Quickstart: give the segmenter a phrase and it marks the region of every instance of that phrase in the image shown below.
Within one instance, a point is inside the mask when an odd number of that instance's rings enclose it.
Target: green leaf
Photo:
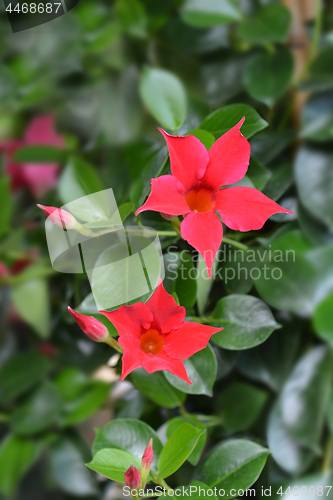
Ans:
[[[64,406],[64,414],[61,420],[61,425],[64,426],[72,425],[86,420],[102,407],[106,400],[110,391],[110,384],[97,380],[92,380],[85,384],[83,392],[68,402]]]
[[[145,105],[157,121],[163,126],[173,131],[175,131],[184,124],[186,116],[186,96],[184,88],[180,80],[172,73],[165,70],[149,67],[145,67],[142,73],[140,85],[140,94]]]
[[[249,384],[241,382],[234,382],[225,388],[220,394],[218,398],[217,403],[222,419],[223,425],[229,432],[238,432],[250,428],[257,419],[260,414],[267,399],[268,393]]]
[[[40,454],[42,448],[40,443],[27,438],[24,438],[10,434],[3,439],[0,446],[0,467],[1,471],[0,480],[0,493],[11,498],[21,479],[34,463]]]
[[[260,101],[264,102],[267,106],[272,107],[275,103],[287,90],[293,76],[294,62],[293,57],[288,49],[282,48],[272,53],[257,54],[252,59],[248,61],[244,71],[244,84],[246,89],[252,97]]]
[[[137,369],[130,375],[139,391],[159,406],[166,408],[173,408],[178,406],[185,401],[185,394],[172,386],[166,379],[163,373],[157,372],[149,374],[143,369]]]
[[[312,148],[308,146],[302,146],[299,151],[296,159],[295,168],[295,177],[300,199],[305,208],[313,215],[328,226],[331,232],[333,232],[333,199],[332,195],[333,177],[333,171],[332,166],[333,158],[333,154],[325,151]]]
[[[333,243],[333,235],[328,229],[326,225],[311,214],[305,209],[303,205],[299,201],[297,208],[298,221],[302,232],[309,242],[315,246],[319,246]]]
[[[293,172],[292,168],[290,164],[283,164],[278,166],[272,170],[272,175],[270,179],[265,187],[263,191],[264,194],[275,201],[279,199],[289,188],[293,182]]]
[[[0,181],[0,208],[1,212],[0,225],[0,237],[4,235],[9,229],[13,208],[12,198],[10,190],[10,184],[11,180],[10,177],[3,177]]]
[[[84,445],[84,443],[79,440],[60,435],[56,441],[51,444],[50,451],[50,459],[51,473],[57,485],[68,494],[79,497],[96,496],[98,492],[96,481],[93,475],[86,467],[85,463],[88,451]]]
[[[178,470],[193,450],[197,443],[199,438],[205,431],[201,429],[198,429],[187,423],[184,423],[178,427],[171,435],[163,449],[159,458],[158,462],[159,478],[166,478]]]
[[[196,299],[197,289],[196,274],[193,261],[190,254],[182,252],[179,266],[177,270],[178,275],[176,279],[175,287],[175,291],[179,299],[180,305],[186,308],[190,308],[194,306]]]
[[[203,315],[208,298],[213,284],[213,280],[209,279],[207,271],[207,267],[205,262],[202,256],[198,253],[197,270],[197,281],[196,279],[197,287],[197,294],[196,298],[198,310],[200,315]],[[212,270],[212,276],[214,276],[217,262],[215,259]]]
[[[216,357],[213,350],[209,344],[208,344],[207,348],[203,349],[184,361],[185,368],[192,385],[189,384],[183,380],[169,372],[165,371],[164,372],[166,379],[175,387],[181,391],[190,394],[203,394],[208,396],[212,396],[212,389],[216,378],[217,370],[217,364]]]
[[[207,436],[206,427],[203,423],[199,421],[196,415],[192,415],[186,418],[176,417],[170,420],[166,432],[167,438],[170,438],[171,434],[181,425],[185,422],[200,430],[204,431],[202,435],[199,438],[196,445],[187,460],[192,465],[197,465],[199,461],[207,440]]]
[[[314,328],[317,334],[327,342],[331,345],[333,345],[333,324],[332,320],[333,302],[333,294],[329,294],[323,301],[319,303],[314,312],[313,320]]]
[[[274,2],[264,6],[257,12],[256,16],[246,19],[238,26],[237,32],[239,37],[248,42],[256,44],[264,44],[270,42],[278,42],[282,43],[286,41],[291,21],[291,14],[288,8],[278,2]]]
[[[112,421],[102,428],[97,431],[93,446],[93,453],[94,455],[101,450],[107,448],[112,448],[126,451],[134,456],[139,460],[142,456],[151,438],[153,438],[153,447],[154,455],[152,467],[157,473],[157,462],[162,449],[162,444],[154,429],[144,422],[130,418],[120,418]]]
[[[27,352],[16,356],[7,361],[0,369],[0,403],[4,403],[17,397],[25,393],[45,377],[50,368],[50,363],[46,358],[34,353]]]
[[[117,449],[102,449],[94,456],[92,461],[86,464],[89,468],[102,475],[114,481],[124,482],[124,474],[132,464],[138,469],[140,470],[142,460],[125,451]]]
[[[185,135],[193,135],[199,139],[205,146],[207,150],[209,150],[215,141],[215,139],[214,135],[207,131],[197,128],[199,129],[192,129],[188,131]]]
[[[12,298],[15,308],[24,321],[28,323],[38,334],[42,338],[48,338],[50,334],[50,311],[47,281],[41,278],[36,278],[16,285],[12,290]]]
[[[11,425],[14,432],[20,435],[27,435],[34,434],[48,428],[49,426],[57,421],[60,415],[61,407],[61,397],[55,385],[48,381],[43,382],[27,400],[15,410],[11,420]]]
[[[212,323],[216,326],[223,326],[224,329],[213,336],[212,341],[219,346],[227,349],[236,350],[248,349],[264,342],[270,335],[273,331],[281,327],[275,320],[268,306],[262,301],[256,297],[244,295],[232,295],[220,299],[213,312],[212,317],[217,319]]]
[[[280,131],[269,131],[261,132],[251,139],[251,154],[265,165],[270,162],[277,157],[280,153],[284,151],[288,145],[292,143],[296,136],[295,130],[290,129]]]
[[[60,148],[51,146],[37,145],[39,146],[24,146],[19,148],[15,153],[13,158],[15,162],[22,163],[62,163],[67,159],[68,152]]]
[[[147,17],[143,6],[140,0],[116,0],[115,4],[117,13],[120,19],[124,29],[129,35],[139,38],[143,38],[147,36]]]
[[[248,139],[261,130],[267,127],[268,123],[260,117],[260,115],[250,106],[246,104],[229,104],[231,105],[224,106],[216,110],[207,116],[201,124],[199,128],[209,131],[217,138],[218,138],[238,123],[245,115],[245,121],[241,129],[242,134]]]
[[[302,127],[300,137],[320,142],[327,141],[333,138],[333,96],[331,92],[329,93],[322,93],[313,96],[307,101],[302,109],[301,122]]]
[[[220,444],[213,452],[205,462],[202,471],[203,481],[211,487],[223,488],[227,493],[229,498],[237,495],[237,491],[241,489],[245,490],[251,486],[258,478],[265,464],[269,454],[269,450],[253,442],[243,439],[235,439]],[[230,492],[233,489],[237,490],[233,496]]]
[[[268,169],[260,162],[256,158],[251,157],[249,167],[246,175],[250,178],[255,188],[261,191],[263,190],[272,176],[272,172]]]
[[[76,217],[87,222],[94,222],[98,220],[108,219],[110,217],[109,208],[106,197],[102,192],[100,196],[92,198],[86,196],[104,190],[103,186],[95,170],[87,163],[77,158],[72,157],[63,171],[59,181],[59,195],[64,205],[76,200],[76,202],[71,208],[71,213]],[[79,198],[83,198],[82,202],[78,204]]]
[[[188,24],[197,27],[206,28],[220,24],[230,23],[239,20],[241,17],[241,13],[237,4],[232,0],[225,0],[222,2],[219,0],[205,0],[205,2],[201,2],[200,0],[186,0],[182,6],[180,12],[182,19]]]
[[[107,219],[99,221],[92,222],[85,224],[85,227],[94,228],[101,228],[113,226],[117,225],[119,220],[119,216],[123,222],[129,214],[133,211],[134,207],[134,203],[128,202],[130,203],[125,203],[119,206],[118,211],[116,211],[110,219]]]

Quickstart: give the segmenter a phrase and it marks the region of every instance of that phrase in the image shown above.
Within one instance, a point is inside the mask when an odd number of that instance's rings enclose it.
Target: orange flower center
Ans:
[[[151,328],[142,335],[140,339],[140,346],[143,351],[148,354],[151,353],[155,355],[159,354],[163,349],[164,345],[164,338],[162,334],[155,329]]]
[[[214,208],[216,201],[217,196],[216,196],[214,191],[208,188],[200,187],[201,188],[194,187],[187,192],[185,196],[185,200],[189,207],[192,211],[201,212],[209,212]]]

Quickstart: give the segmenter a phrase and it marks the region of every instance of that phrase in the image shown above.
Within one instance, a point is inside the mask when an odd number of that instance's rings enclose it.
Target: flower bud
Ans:
[[[141,468],[141,487],[144,488],[148,479],[149,474],[153,460],[153,455],[154,457],[152,442],[153,444],[153,439],[151,438],[147,447],[142,457]]]
[[[130,487],[132,489],[137,489],[140,483],[140,472],[132,463],[129,469],[125,472],[124,479],[125,485]]]
[[[160,212],[160,214],[163,218],[167,220],[171,220],[175,218],[176,217],[175,215],[171,215],[166,213]]]
[[[110,338],[108,330],[104,324],[92,316],[89,316],[79,313],[68,307],[70,313],[78,325],[87,336],[91,339],[96,342],[108,342],[109,338]]]
[[[0,278],[6,278],[10,273],[8,267],[2,262],[0,262]]]
[[[73,229],[79,226],[78,221],[68,212],[60,208],[44,206],[39,204],[36,207],[40,208],[51,221],[51,222],[59,227],[67,229]]]

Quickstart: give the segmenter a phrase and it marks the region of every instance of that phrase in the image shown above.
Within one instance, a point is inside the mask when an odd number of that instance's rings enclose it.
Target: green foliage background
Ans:
[[[255,483],[256,493],[271,486],[273,498],[281,485],[322,487],[332,484],[333,413],[332,382],[333,312],[333,13],[331,2],[315,0],[302,19],[304,6],[292,16],[282,2],[273,0],[118,0],[114,2],[85,0],[65,16],[33,30],[12,34],[1,4],[0,141],[21,137],[31,118],[47,112],[55,115],[58,130],[66,136],[66,146],[62,152],[53,148],[22,148],[16,155],[17,162],[56,161],[63,165],[58,187],[37,202],[56,207],[80,196],[111,187],[128,223],[136,223],[133,210],[142,204],[149,191],[150,179],[168,171],[167,151],[157,126],[182,135],[192,131],[208,146],[246,115],[242,131],[252,145],[251,163],[243,185],[253,186],[295,213],[291,216],[274,215],[260,232],[241,233],[225,230],[226,237],[257,252],[253,262],[227,244],[221,246],[227,258],[218,264],[215,282],[190,277],[194,267],[201,271],[205,267],[188,245],[174,236],[160,236],[164,250],[173,244],[173,254],[165,252],[165,263],[179,268],[181,250],[188,252],[183,273],[176,280],[167,274],[164,286],[187,308],[187,316],[224,329],[223,333],[215,335],[207,348],[185,362],[193,387],[166,373],[151,374],[136,369],[122,391],[119,385],[120,361],[112,357],[113,367],[105,366],[115,351],[86,339],[67,312],[68,304],[86,313],[93,312],[86,275],[62,275],[51,269],[45,240],[44,219],[28,192],[11,193],[5,173],[0,180],[0,260],[8,267],[34,249],[33,263],[17,275],[0,279],[0,318],[0,494],[4,498],[30,499],[121,498],[114,490],[115,483],[97,481],[96,474],[84,465],[94,457],[90,467],[117,481],[122,481],[124,471],[131,463],[138,464],[151,435],[154,439],[155,460],[152,471],[174,487],[200,481],[209,486],[245,489]],[[173,231],[172,224],[153,212],[142,213],[141,222],[160,231]],[[282,270],[281,279],[266,279],[250,271],[265,264],[269,275],[276,267]],[[289,250],[295,258],[278,262],[270,260],[268,251],[284,253]],[[240,278],[229,278],[239,262],[243,268]],[[297,22],[305,29],[298,40],[294,33]]]

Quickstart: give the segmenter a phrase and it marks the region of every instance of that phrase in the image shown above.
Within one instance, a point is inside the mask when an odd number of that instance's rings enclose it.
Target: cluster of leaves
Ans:
[[[28,256],[29,264],[20,272],[1,280],[0,465],[0,494],[11,496],[18,487],[18,498],[51,498],[93,497],[106,498],[107,489],[85,465],[114,481],[122,482],[130,463],[137,466],[151,436],[154,440],[154,461],[150,478],[158,484],[167,477],[171,487],[194,485],[240,490],[254,486],[258,489],[286,485],[329,485],[332,453],[333,403],[331,391],[333,328],[333,254],[332,135],[333,74],[331,68],[333,19],[328,6],[308,24],[312,46],[304,73],[295,81],[294,60],[286,39],[292,22],[290,11],[278,0],[184,0],[116,0],[111,7],[108,2],[86,1],[52,24],[53,30],[34,29],[34,33],[6,34],[0,57],[7,63],[0,70],[0,131],[2,139],[19,137],[30,116],[48,111],[56,114],[59,130],[66,133],[66,148],[27,146],[16,152],[15,161],[23,163],[54,162],[63,165],[57,189],[37,201],[55,207],[107,188],[113,189],[123,219],[133,226],[136,222],[133,212],[147,197],[151,179],[169,171],[167,150],[157,131],[158,125],[178,134],[193,133],[208,147],[245,115],[242,134],[251,141],[251,163],[243,185],[254,187],[293,211],[295,216],[274,215],[260,233],[224,232],[241,250],[222,244],[213,281],[207,280],[204,263],[179,236],[161,235],[166,270],[165,287],[187,309],[187,319],[225,328],[213,337],[208,347],[184,362],[193,386],[164,371],[150,374],[141,369],[132,373],[128,392],[120,400],[110,384],[91,377],[114,353],[109,348],[84,339],[66,311],[69,303],[82,313],[97,314],[86,275],[57,275],[49,265],[43,223],[28,193],[10,193],[10,180],[5,175],[0,182],[0,260],[9,266]],[[101,294],[115,294],[128,285],[122,278],[97,273],[94,284]],[[141,213],[141,222],[162,232],[173,230],[172,224],[156,213]],[[102,219],[99,206],[76,215],[88,224]],[[298,116],[299,94],[305,90],[311,93]],[[89,448],[92,425],[99,426],[92,447],[92,461]],[[76,425],[91,418],[88,428]],[[6,33],[6,18],[1,19],[1,29]],[[114,336],[117,332],[99,315]]]

